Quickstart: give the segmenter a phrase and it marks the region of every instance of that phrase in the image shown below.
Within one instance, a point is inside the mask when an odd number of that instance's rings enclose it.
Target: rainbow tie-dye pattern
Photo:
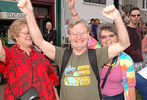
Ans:
[[[126,52],[121,52],[119,58],[120,58],[119,62],[120,60],[120,64],[122,73],[122,81],[125,93],[125,100],[131,100],[130,97],[129,93],[128,91],[129,87],[135,87],[136,83],[135,76],[134,63],[130,56],[125,53]],[[94,49],[102,47],[101,44],[92,37],[90,35],[89,43],[87,47],[89,49]]]
[[[101,48],[102,47],[100,43],[91,36],[90,37],[89,42],[87,48],[92,49]]]

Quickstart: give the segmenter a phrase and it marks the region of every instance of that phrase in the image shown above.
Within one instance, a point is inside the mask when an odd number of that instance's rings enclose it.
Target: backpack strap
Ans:
[[[62,62],[60,76],[60,80],[61,78],[66,66],[67,66],[69,60],[72,52],[72,49],[70,48],[66,48],[63,55]]]
[[[100,99],[102,99],[102,96],[100,86],[100,82],[99,71],[97,63],[97,58],[96,54],[95,49],[88,49],[88,53],[90,64],[95,75],[98,81],[98,87]]]
[[[97,63],[97,59],[95,49],[88,49],[88,56],[90,63],[90,64],[95,75],[98,81],[98,84],[99,96],[101,100],[102,98],[100,87],[100,83],[99,72]],[[60,77],[60,81],[62,76],[62,75],[65,69],[65,67],[66,67],[71,55],[72,51],[71,47],[70,49],[66,48],[68,49],[65,49],[63,56],[61,68]]]

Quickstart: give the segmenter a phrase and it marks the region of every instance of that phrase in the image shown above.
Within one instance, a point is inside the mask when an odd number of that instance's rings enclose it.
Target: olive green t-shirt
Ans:
[[[60,100],[100,100],[99,98],[98,85],[96,77],[94,73],[91,68],[88,56],[88,50],[86,50],[83,54],[80,55],[76,55],[72,52],[71,56],[62,76],[61,82],[60,95]],[[104,48],[100,48],[96,49],[97,63],[98,61],[99,70],[105,63],[109,61],[108,52],[108,47]],[[56,52],[54,62],[59,65],[59,69],[60,69],[62,61],[63,54],[65,49],[64,48],[56,47]]]

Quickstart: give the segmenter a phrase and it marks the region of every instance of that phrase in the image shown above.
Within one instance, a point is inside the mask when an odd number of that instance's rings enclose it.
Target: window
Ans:
[[[143,9],[147,9],[147,0],[143,0]]]
[[[106,0],[84,0],[84,2],[94,3],[101,4],[106,4]]]
[[[47,7],[42,7],[34,6],[34,12],[35,14],[48,15],[48,11],[49,12]]]

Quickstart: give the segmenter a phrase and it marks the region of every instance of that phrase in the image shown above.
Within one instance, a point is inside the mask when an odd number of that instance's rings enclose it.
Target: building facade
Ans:
[[[141,15],[144,22],[147,22],[147,0],[121,0],[122,4],[122,6],[126,7],[128,10],[132,7],[136,7],[140,8],[141,12]]]
[[[113,0],[77,0],[75,7],[76,7],[78,14],[81,18],[87,20],[87,22],[90,22],[90,19],[93,18],[99,18],[100,20],[100,22],[113,22],[109,20],[101,14],[102,9],[105,7],[106,7],[106,5],[114,4]],[[67,4],[66,0],[62,0],[61,5],[61,27],[62,25],[61,30],[61,38],[65,32],[64,28],[65,24],[65,20],[68,19],[72,20],[71,19],[71,13],[68,7],[68,2]]]
[[[42,34],[45,30],[45,23],[48,21],[52,21],[50,22],[54,25],[52,26],[55,27],[55,5],[54,0],[31,0],[34,10],[36,21],[37,19],[37,23],[40,28],[42,32]],[[8,32],[7,31],[11,23],[15,20],[20,18],[24,18],[25,17],[23,13],[21,12],[17,6],[17,1],[19,0],[0,0],[0,33],[4,34]]]
[[[131,7],[135,6],[140,8],[142,17],[145,22],[147,22],[147,0],[77,0],[76,7],[78,13],[80,17],[88,21],[89,23],[91,18],[99,18],[100,20],[100,22],[113,22],[109,20],[101,14],[102,9],[108,5],[114,4],[120,11],[123,5],[124,6],[129,10],[131,9]],[[70,19],[71,21],[71,15],[70,11],[68,7],[68,2],[67,4],[66,0],[61,0],[61,6],[60,10],[57,10],[56,7],[60,6],[55,3],[60,0],[31,0],[32,4],[33,4],[35,16],[37,21],[38,25],[43,33],[45,29],[45,24],[47,21],[51,21],[53,25],[53,27],[58,29],[56,23],[60,21],[61,21],[61,25],[58,27],[61,27],[61,31],[59,31],[57,39],[62,39],[62,37],[65,32],[64,28],[66,19]],[[9,26],[15,19],[23,18],[24,16],[22,12],[17,8],[17,1],[19,0],[0,0],[0,32],[6,33]],[[58,11],[61,16],[59,15],[61,18],[61,20],[57,20],[59,19],[57,16]]]

